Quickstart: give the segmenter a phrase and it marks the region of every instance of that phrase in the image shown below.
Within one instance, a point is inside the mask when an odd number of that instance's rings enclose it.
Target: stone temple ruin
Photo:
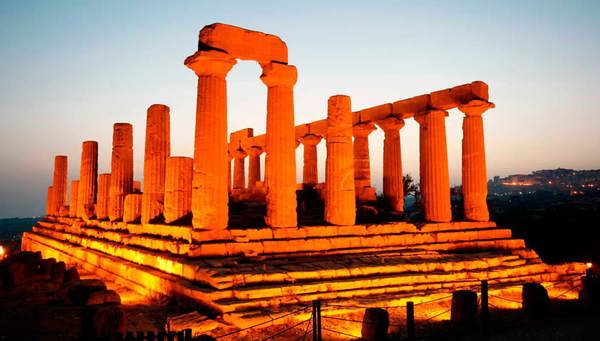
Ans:
[[[170,156],[169,107],[156,103],[147,111],[143,188],[133,180],[132,125],[125,123],[114,124],[111,174],[98,174],[98,142],[83,141],[79,181],[72,181],[67,202],[67,156],[55,156],[53,184],[48,189],[46,218],[24,234],[22,248],[75,265],[148,296],[178,295],[194,299],[207,309],[203,332],[222,327],[242,328],[280,316],[316,299],[335,304],[386,307],[398,306],[409,300],[417,303],[489,280],[491,291],[519,297],[523,282],[549,283],[562,280],[572,286],[586,270],[583,264],[546,265],[521,239],[513,239],[510,229],[500,228],[490,221],[486,202],[487,185],[482,114],[495,106],[489,101],[488,86],[480,81],[355,111],[348,96],[338,95],[329,98],[326,119],[294,126],[294,87],[298,70],[288,63],[287,45],[276,36],[216,23],[200,30],[198,51],[185,60],[185,65],[198,75],[194,158]],[[238,59],[255,61],[263,68],[260,78],[268,88],[266,134],[255,136],[251,128],[227,134],[227,75]],[[403,220],[404,201],[400,135],[405,120],[413,118],[420,124],[420,184],[425,221],[414,223]],[[462,221],[452,221],[445,120],[452,108],[463,113],[462,172],[464,211]],[[378,127],[385,133],[383,163],[383,208],[377,200],[371,183],[368,135]],[[317,143],[327,143],[325,183],[317,181]],[[296,184],[295,151],[302,144],[304,155],[303,184]],[[349,310],[331,305],[323,308],[323,315],[341,314]],[[265,160],[265,180],[261,180],[261,154]],[[250,163],[246,182],[245,159]],[[304,319],[297,313],[289,318]],[[564,290],[559,285],[548,290]],[[378,216],[376,224],[368,219]],[[357,217],[369,223],[357,223]]]

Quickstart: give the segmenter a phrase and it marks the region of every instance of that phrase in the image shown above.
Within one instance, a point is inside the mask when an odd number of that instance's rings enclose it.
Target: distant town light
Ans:
[[[3,247],[3,246],[0,245],[0,259],[3,259],[5,256],[5,251]]]
[[[591,268],[593,264],[591,262],[587,262],[586,264],[587,268]]]

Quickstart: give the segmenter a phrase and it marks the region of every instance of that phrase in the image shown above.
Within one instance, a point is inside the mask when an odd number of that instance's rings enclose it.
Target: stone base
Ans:
[[[503,229],[490,222],[461,222],[415,225],[404,222],[370,225],[338,226],[317,226],[278,229],[260,228],[216,230],[194,230],[186,226],[128,224],[57,217],[48,217],[33,227],[33,232],[23,234],[22,249],[42,252],[44,257],[52,257],[81,267],[132,289],[146,296],[181,294],[195,299],[235,327],[241,328],[266,321],[318,299],[324,302],[324,314],[340,314],[353,309],[337,308],[327,304],[393,307],[401,305],[410,300],[416,303],[444,296],[456,289],[468,287],[478,288],[481,280],[488,280],[491,291],[520,298],[520,285],[526,282],[548,283],[566,279],[564,284],[549,288],[550,295],[578,282],[585,271],[585,264],[575,263],[553,266],[544,264],[535,252],[526,248],[523,240],[512,238],[510,229]],[[308,318],[309,310],[304,314],[293,315],[297,321]],[[285,323],[286,319],[276,321]]]

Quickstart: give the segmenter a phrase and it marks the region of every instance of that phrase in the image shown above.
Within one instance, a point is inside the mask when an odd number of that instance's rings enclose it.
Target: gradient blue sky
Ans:
[[[389,1],[164,1],[2,1],[0,5],[0,74],[0,113],[2,132],[0,136],[0,217],[43,215],[46,187],[50,185],[54,154],[69,154],[69,179],[78,178],[81,141],[91,139],[100,141],[100,172],[109,172],[112,125],[115,121],[134,123],[135,176],[138,180],[142,175],[145,110],[154,102],[171,106],[172,155],[192,155],[196,88],[196,76],[182,64],[185,57],[195,52],[198,31],[206,24],[222,22],[279,35],[288,44],[290,62],[298,67],[299,78],[295,91],[296,124],[325,118],[327,97],[337,93],[351,95],[355,110],[477,80],[488,82],[495,109],[485,114],[488,176],[520,173],[542,168],[567,167],[579,169],[600,168],[600,106],[597,101],[600,75],[600,1]],[[261,69],[253,62],[240,62],[228,77],[229,131],[252,126],[257,134],[265,131],[266,89],[258,78]],[[460,184],[461,114],[453,110],[447,120],[451,183]],[[418,177],[418,125],[410,119],[402,132],[404,171]],[[379,130],[371,135],[371,157],[374,186],[381,188],[382,135]],[[324,179],[324,148],[320,146],[320,179]],[[302,149],[298,148],[298,162],[300,166]]]

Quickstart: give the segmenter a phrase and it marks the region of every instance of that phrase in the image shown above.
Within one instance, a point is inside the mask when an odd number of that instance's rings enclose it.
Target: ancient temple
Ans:
[[[166,105],[155,104],[148,107],[145,144],[143,193],[136,190],[133,178],[133,126],[124,122],[114,124],[111,173],[98,175],[98,142],[83,141],[79,180],[71,183],[70,198],[67,202],[67,156],[55,156],[53,183],[48,189],[46,218],[24,234],[22,249],[41,251],[44,257],[52,257],[78,266],[148,296],[182,295],[200,302],[207,310],[206,333],[223,323],[240,328],[271,319],[316,299],[343,305],[396,306],[409,300],[419,302],[488,280],[491,292],[519,295],[522,283],[577,282],[585,269],[583,264],[546,265],[522,240],[513,238],[510,229],[498,227],[489,220],[483,122],[484,113],[493,107],[486,83],[478,81],[367,108],[354,109],[348,95],[332,95],[327,102],[327,118],[295,126],[294,97],[297,69],[289,63],[287,46],[279,37],[224,24],[212,24],[201,29],[197,52],[185,59],[185,65],[198,76],[194,157],[171,156],[169,119],[172,114]],[[260,78],[267,88],[266,133],[257,136],[251,127],[227,134],[227,75],[238,59],[257,61],[263,70]],[[420,183],[424,221],[410,222],[403,219],[404,203],[401,134],[406,120],[415,119],[419,125]],[[464,205],[460,220],[452,220],[445,119],[452,111],[463,116],[462,143],[462,185]],[[376,129],[383,130],[383,199],[378,201],[371,180],[369,134]],[[326,143],[326,182],[318,183],[317,144]],[[374,207],[376,220],[364,223],[360,213],[363,207]],[[296,148],[303,148],[303,170],[295,169]],[[329,307],[322,314],[336,315],[346,311]],[[296,184],[296,172],[302,173],[302,184]],[[264,158],[264,180],[261,176],[261,158]]]

